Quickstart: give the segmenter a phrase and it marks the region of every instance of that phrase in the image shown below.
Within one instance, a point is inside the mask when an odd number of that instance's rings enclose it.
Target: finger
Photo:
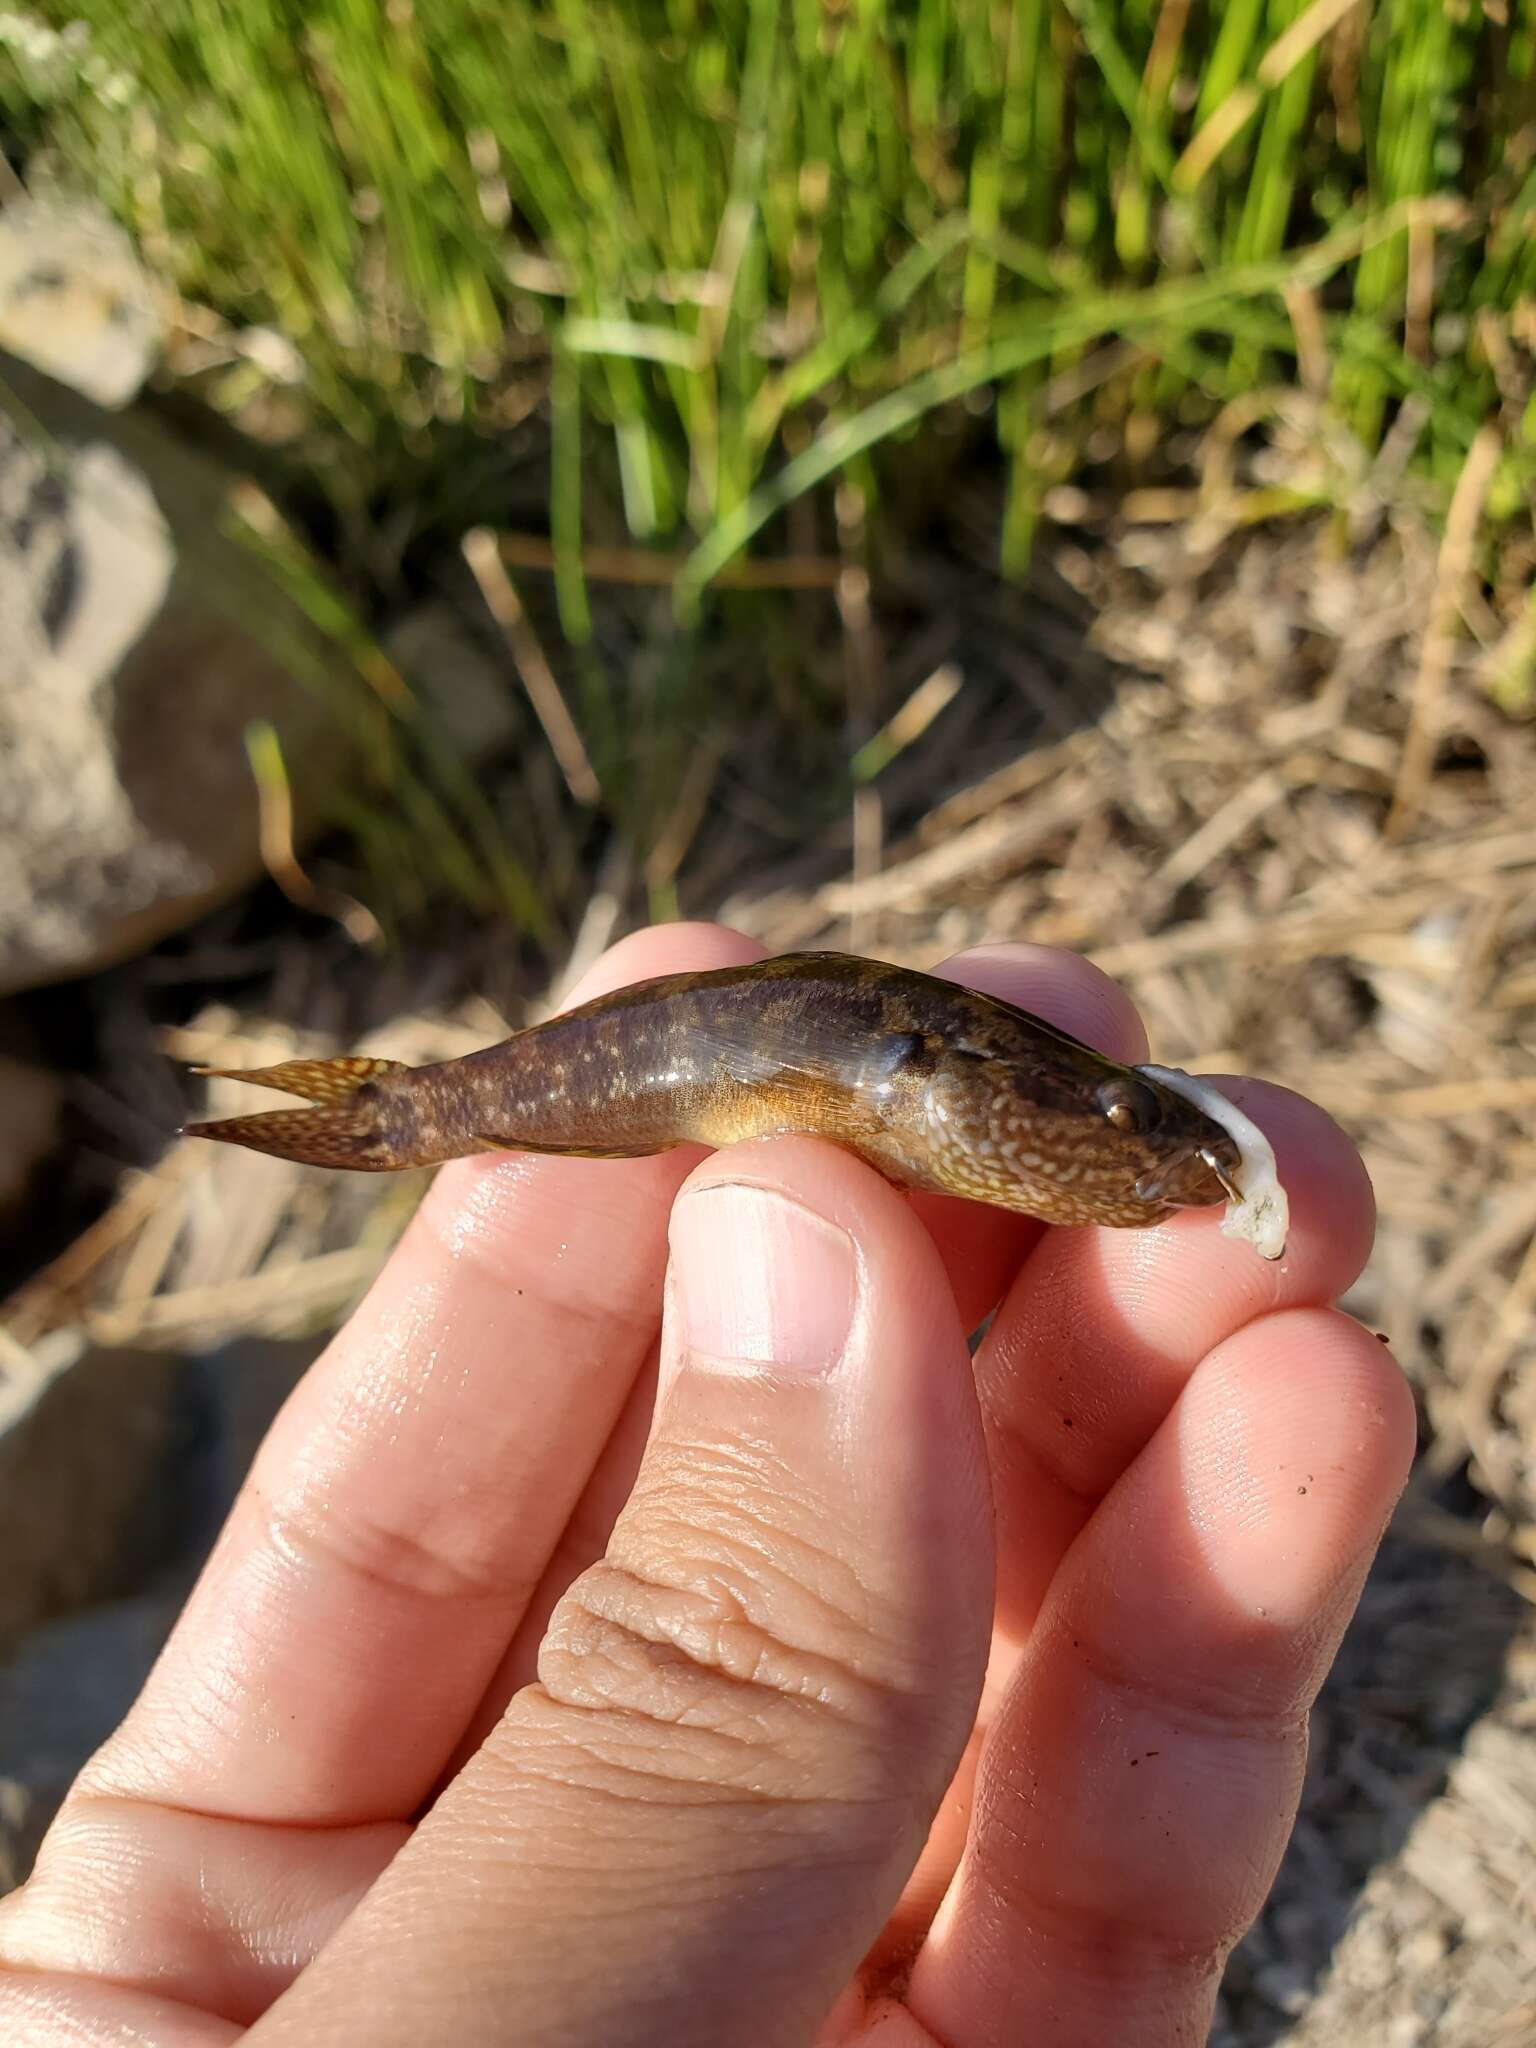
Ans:
[[[654,1356],[636,1379],[624,1409],[526,1607],[516,1631],[444,1770],[443,1782],[456,1775],[499,1722],[515,1692],[536,1679],[538,1655],[557,1604],[581,1574],[604,1555],[620,1512],[632,1493],[652,1421],[658,1366]]]
[[[669,1202],[691,1158],[670,1155],[625,1163],[525,1157],[446,1168],[367,1300],[291,1398],[263,1446],[206,1571],[136,1709],[84,1775],[83,1789],[271,1820],[331,1825],[411,1815],[434,1781],[487,1683],[655,1339]],[[579,995],[686,966],[717,966],[758,956],[754,943],[718,928],[682,925],[638,935],[607,954]]]
[[[1104,1494],[1155,1433],[1201,1358],[1244,1325],[1277,1309],[1329,1303],[1349,1288],[1368,1256],[1375,1226],[1369,1179],[1351,1142],[1326,1113],[1292,1092],[1263,1083],[1226,1080],[1223,1084],[1270,1137],[1292,1210],[1286,1256],[1273,1264],[1220,1233],[1218,1211],[1186,1211],[1149,1231],[1077,1230],[1049,1232],[1025,1264],[977,1355],[977,1383],[989,1437],[998,1514],[1000,1627],[1021,1642],[1063,1553]]]
[[[972,948],[953,956],[933,971],[940,977],[997,997],[1041,1017],[1124,1063],[1147,1059],[1146,1035],[1133,1004],[1117,984],[1082,957],[1040,945],[999,943]],[[998,1303],[1023,1260],[1046,1229],[1034,1219],[975,1202],[925,1193],[912,1198],[943,1256],[965,1327],[975,1329]]]
[[[400,1821],[331,1830],[306,1830],[208,1816],[161,1804],[72,1796],[49,1832],[32,1877],[0,1902],[0,2042],[15,2040],[7,1998],[19,1973],[60,2022],[76,2010],[82,1982],[96,1986],[88,2007],[99,2016],[99,2040],[182,2040],[167,2021],[162,2031],[132,2032],[144,2000],[176,2002],[188,2040],[222,2040],[225,2024],[249,2025],[335,1932],[410,1831]]]
[[[0,2037],[22,2048],[104,2048],[104,2044],[154,2044],[154,2048],[231,2048],[245,2030],[235,2023],[192,2012],[152,1992],[129,1992],[118,1986],[79,1977],[68,1981],[17,1971],[0,1979]]]
[[[676,1206],[661,1387],[653,1436],[606,1556],[557,1607],[539,1673],[343,1932],[266,2020],[269,2041],[343,2041],[365,1990],[377,2048],[417,2040],[427,2010],[437,2037],[467,2044],[503,2038],[512,2011],[522,2039],[762,2047],[806,2040],[894,1902],[970,1729],[989,1632],[991,1543],[984,1456],[964,1339],[939,1257],[907,1204],[868,1169],[827,1145],[784,1140],[731,1149],[696,1173]],[[391,1987],[404,1948],[416,1990],[403,2010]]]
[[[12,1965],[113,1978],[124,1991],[153,1988],[240,2020],[253,2018],[333,1931],[403,1838],[399,1817],[344,1831],[336,1822],[412,1813],[443,1762],[513,1624],[613,1410],[650,1349],[659,1298],[665,1206],[687,1158],[608,1168],[555,1160],[449,1170],[438,1180],[417,1226],[359,1315],[295,1396],[265,1447],[215,1557],[133,1716],[73,1789],[28,1886],[7,1904],[0,1950]],[[678,928],[618,947],[587,985],[756,954],[749,941],[709,928]],[[561,1277],[578,1260],[591,1297]]]
[[[649,1417],[649,1395],[642,1376],[598,1464],[494,1677],[448,1768],[458,1768],[500,1716],[512,1694],[534,1676],[539,1645],[553,1607],[578,1574],[602,1554],[618,1512],[631,1490]],[[1115,983],[1081,958],[1049,948],[1021,944],[981,947],[955,956],[935,972],[1029,1009],[1123,1059],[1145,1057],[1145,1038],[1132,1004]],[[972,1330],[998,1302],[1024,1254],[1044,1228],[1034,1220],[957,1198],[920,1194],[909,1198],[939,1249],[965,1327]],[[952,1857],[938,1883],[946,1882],[954,1864]]]
[[[1278,1269],[1220,1235],[1212,1215],[1191,1213],[1151,1232],[1049,1231],[1027,1258],[976,1360],[978,1389],[988,1435],[998,1532],[997,1630],[979,1719],[985,1730],[1010,1682],[1041,1599],[1071,1542],[1115,1480],[1153,1435],[1202,1356],[1253,1317],[1276,1307],[1329,1301],[1350,1284],[1368,1252],[1373,1214],[1369,1185],[1354,1149],[1323,1111],[1282,1089],[1232,1083],[1272,1137],[1292,1204],[1293,1227],[1286,1260]],[[955,1868],[968,1827],[976,1753],[972,1746],[882,1947],[887,1958],[912,1952]]]
[[[1119,2048],[1204,2039],[1224,1958],[1267,1893],[1294,1818],[1304,1762],[1307,1713],[1329,1666],[1412,1455],[1415,1417],[1404,1383],[1379,1343],[1346,1317],[1316,1308],[1264,1316],[1227,1340],[1200,1366],[1149,1447],[1115,1486],[1064,1562],[983,1752],[970,1843],[910,1983],[910,2007],[938,2038],[977,2048],[1017,2041],[1019,2012],[1031,2013],[1031,2048],[1113,2039]]]

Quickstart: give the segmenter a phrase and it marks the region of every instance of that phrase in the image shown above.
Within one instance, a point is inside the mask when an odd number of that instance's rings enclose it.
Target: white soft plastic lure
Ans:
[[[1277,1261],[1285,1251],[1289,1225],[1288,1197],[1278,1177],[1274,1152],[1264,1133],[1213,1084],[1181,1070],[1145,1065],[1136,1069],[1182,1095],[1227,1132],[1239,1150],[1239,1172],[1230,1182],[1221,1168],[1212,1165],[1227,1186],[1229,1202],[1220,1227],[1224,1235],[1251,1243],[1264,1258]]]

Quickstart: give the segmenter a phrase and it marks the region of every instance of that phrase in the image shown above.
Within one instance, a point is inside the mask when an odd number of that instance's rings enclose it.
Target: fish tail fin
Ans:
[[[297,1059],[258,1069],[240,1070],[197,1067],[191,1070],[201,1077],[234,1079],[296,1095],[315,1104],[336,1104],[353,1095],[362,1085],[383,1075],[408,1071],[403,1062],[355,1055],[330,1058]]]
[[[301,1059],[247,1072],[206,1068],[195,1070],[204,1076],[237,1079],[301,1096],[317,1107],[262,1113],[183,1126],[183,1135],[214,1139],[306,1165],[382,1172],[425,1162],[406,1154],[395,1133],[398,1124],[377,1092],[361,1098],[359,1091],[373,1081],[409,1071],[401,1062],[353,1056],[328,1059]]]
[[[218,1140],[302,1164],[323,1167],[384,1171],[416,1163],[392,1155],[374,1120],[358,1112],[332,1107],[259,1114],[183,1126],[183,1135]]]

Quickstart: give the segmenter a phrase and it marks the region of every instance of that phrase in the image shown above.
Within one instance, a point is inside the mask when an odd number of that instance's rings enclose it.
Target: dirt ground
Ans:
[[[1360,1140],[1381,1204],[1377,1252],[1347,1305],[1390,1339],[1421,1405],[1423,1454],[1316,1720],[1305,1810],[1269,1907],[1230,1965],[1214,2038],[1219,2047],[1511,2048],[1536,2041],[1536,922],[1536,751],[1530,726],[1494,708],[1485,679],[1506,624],[1457,551],[1364,474],[1349,515],[1271,526],[1252,517],[1258,477],[1211,477],[1196,491],[1143,492],[1105,508],[1084,492],[1061,493],[1046,561],[1029,594],[999,584],[988,565],[995,507],[956,501],[943,549],[882,563],[873,591],[845,576],[813,621],[872,713],[868,730],[890,761],[812,840],[774,786],[762,731],[707,742],[668,857],[685,913],[721,916],[779,949],[830,944],[921,965],[981,937],[1023,936],[1084,950],[1126,983],[1146,1014],[1158,1060],[1267,1075],[1315,1096]],[[70,1325],[100,1343],[195,1351],[253,1332],[279,1337],[325,1325],[365,1286],[419,1193],[418,1177],[362,1186],[237,1152],[182,1146],[127,1182],[104,1218],[0,1313],[13,1346]],[[281,1001],[212,1004],[155,1043],[152,1054],[240,1067],[334,1044],[324,963],[288,972]],[[419,1060],[486,1044],[520,1015],[453,988],[428,1004],[385,1004],[359,1048]],[[636,877],[617,855],[598,878],[554,990],[528,990],[534,1011],[636,915]]]

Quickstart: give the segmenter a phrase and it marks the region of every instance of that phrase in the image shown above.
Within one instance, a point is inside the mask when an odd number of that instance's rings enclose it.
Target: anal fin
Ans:
[[[677,1141],[624,1147],[588,1147],[572,1145],[506,1141],[476,1133],[476,1141],[483,1149],[513,1153],[526,1153],[547,1156],[601,1159],[626,1159],[652,1156],[672,1148]]]

